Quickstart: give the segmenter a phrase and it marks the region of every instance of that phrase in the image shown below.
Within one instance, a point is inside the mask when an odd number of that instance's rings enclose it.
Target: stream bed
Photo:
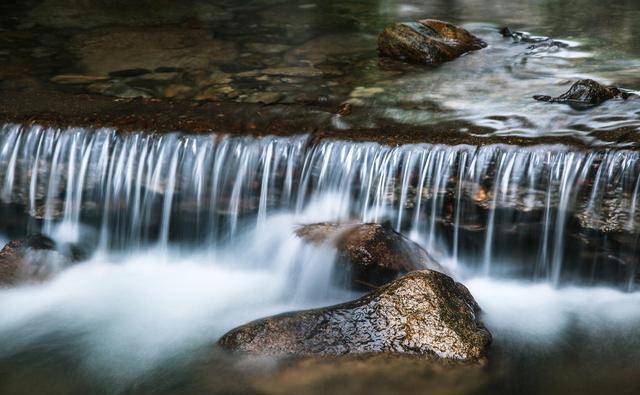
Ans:
[[[422,393],[463,394],[640,394],[640,272],[638,258],[640,251],[640,98],[614,99],[587,111],[531,99],[536,94],[558,96],[579,79],[590,78],[637,94],[640,88],[640,2],[629,0],[608,4],[594,0],[480,1],[476,0],[280,1],[165,1],[27,0],[0,4],[0,96],[52,92],[90,103],[95,96],[114,98],[114,103],[131,103],[132,115],[154,102],[180,102],[194,108],[229,103],[258,106],[257,111],[215,115],[251,121],[276,106],[309,110],[309,131],[320,117],[338,131],[329,138],[302,130],[276,134],[227,131],[190,130],[130,130],[122,119],[108,123],[95,113],[78,124],[47,122],[57,110],[23,118],[0,125],[0,244],[42,232],[75,257],[73,262],[51,262],[66,268],[45,282],[0,289],[0,394],[354,394]],[[338,287],[332,282],[334,249],[304,244],[294,233],[302,224],[351,221],[382,223],[423,246],[455,279],[466,285],[482,309],[482,319],[494,338],[483,364],[439,366],[411,357],[382,355],[293,360],[247,359],[221,351],[216,343],[230,329],[265,316],[347,302],[363,294]],[[436,68],[382,62],[377,55],[377,34],[390,23],[429,17],[455,22],[486,41],[489,46]],[[536,48],[500,34],[504,25],[563,44]],[[424,139],[388,137],[390,124],[423,130]],[[375,136],[355,136],[348,132],[360,126],[377,131]],[[412,144],[392,144],[393,138]]]

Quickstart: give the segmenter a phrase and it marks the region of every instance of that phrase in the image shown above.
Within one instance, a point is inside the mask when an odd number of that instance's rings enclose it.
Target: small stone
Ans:
[[[131,69],[119,70],[117,71],[109,72],[109,76],[113,78],[120,78],[135,77],[151,73],[151,71],[147,69],[141,68],[135,68]]]
[[[259,43],[250,43],[246,45],[247,49],[255,53],[266,54],[276,54],[284,52],[290,48],[288,45],[281,44]]]
[[[105,81],[109,78],[102,76],[76,75],[58,75],[51,78],[50,81],[54,83],[66,85],[77,85],[90,84]]]
[[[542,95],[535,95],[533,98],[538,101],[542,101],[554,103],[562,103],[567,104],[576,109],[583,109],[593,107],[601,104],[608,100],[616,98],[620,98],[625,100],[629,98],[632,94],[626,93],[615,87],[611,86],[604,86],[593,80],[588,79],[578,81],[572,85],[569,91],[555,98],[550,96]]]
[[[208,88],[203,91],[195,97],[196,100],[217,101],[222,101],[225,97],[230,98],[235,98],[240,94],[230,86],[226,85],[226,86],[216,86]]]
[[[168,98],[184,98],[190,96],[193,92],[194,88],[184,85],[177,84],[173,84],[166,87],[163,92],[164,96]]]
[[[372,87],[368,88],[362,87],[357,87],[351,92],[350,96],[356,98],[366,98],[371,97],[384,92],[384,89],[379,87]]]
[[[280,68],[269,68],[262,70],[262,74],[273,76],[301,77],[318,77],[323,75],[322,71],[316,68],[310,67],[282,67]]]
[[[215,73],[203,78],[198,78],[196,81],[199,86],[204,87],[214,85],[218,85],[231,83],[233,79],[231,74],[225,73]]]
[[[258,70],[249,70],[251,71],[246,71],[235,74],[235,77],[238,78],[254,78],[260,75],[260,71]]]
[[[138,79],[142,80],[153,81],[170,81],[176,79],[180,74],[176,72],[154,72],[156,73],[144,74],[146,75],[141,75]]]
[[[276,103],[282,99],[284,95],[279,92],[256,92],[258,93],[251,94],[246,97],[244,101],[248,103],[272,104]]]

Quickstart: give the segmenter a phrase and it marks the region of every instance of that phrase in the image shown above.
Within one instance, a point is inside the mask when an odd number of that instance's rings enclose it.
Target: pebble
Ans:
[[[108,78],[103,76],[99,76],[79,75],[67,74],[69,75],[58,75],[51,78],[50,81],[54,83],[66,85],[71,85],[92,84],[98,82],[102,82],[108,80]]]

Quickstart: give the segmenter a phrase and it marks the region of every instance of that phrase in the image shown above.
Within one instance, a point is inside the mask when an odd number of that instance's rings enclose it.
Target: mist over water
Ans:
[[[22,369],[31,370],[30,360],[46,352],[45,369],[69,369],[91,388],[109,392],[123,392],[161,376],[177,380],[201,358],[216,356],[215,343],[229,329],[255,319],[288,311],[336,304],[360,296],[333,286],[334,249],[306,245],[293,234],[298,226],[315,222],[354,220],[385,223],[421,244],[459,280],[467,284],[483,309],[483,319],[494,334],[495,349],[521,373],[531,364],[542,370],[545,357],[560,365],[567,350],[578,348],[585,352],[573,362],[586,369],[597,359],[638,345],[632,334],[640,324],[640,299],[635,290],[636,270],[640,157],[634,150],[583,151],[561,146],[449,146],[421,144],[391,147],[378,144],[340,141],[308,142],[307,136],[254,138],[217,135],[198,136],[133,133],[122,135],[110,129],[50,129],[7,124],[0,135],[0,200],[31,233],[44,232],[63,246],[91,252],[86,260],[69,266],[50,281],[0,291],[0,340],[0,364],[11,367],[13,381]],[[611,258],[609,231],[627,236]],[[640,359],[636,352],[626,352],[622,358],[630,366]],[[590,244],[577,244],[587,231]]]

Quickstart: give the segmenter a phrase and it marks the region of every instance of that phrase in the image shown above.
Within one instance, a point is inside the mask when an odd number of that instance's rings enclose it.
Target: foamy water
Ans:
[[[268,220],[268,233],[251,231],[226,248],[195,253],[161,248],[119,256],[99,254],[90,261],[70,268],[48,283],[0,291],[0,339],[12,339],[0,341],[0,360],[51,343],[74,350],[83,373],[109,385],[126,386],[159,369],[213,350],[213,345],[220,336],[233,327],[261,317],[287,311],[337,303],[358,296],[334,288],[330,282],[332,253],[329,249],[306,247],[291,234],[297,220],[290,216],[276,216]],[[501,281],[485,278],[471,278],[465,281],[483,309],[484,321],[494,334],[496,343],[522,347],[552,347],[576,330],[599,339],[640,326],[640,293],[626,293],[604,288],[554,288],[547,284]]]

